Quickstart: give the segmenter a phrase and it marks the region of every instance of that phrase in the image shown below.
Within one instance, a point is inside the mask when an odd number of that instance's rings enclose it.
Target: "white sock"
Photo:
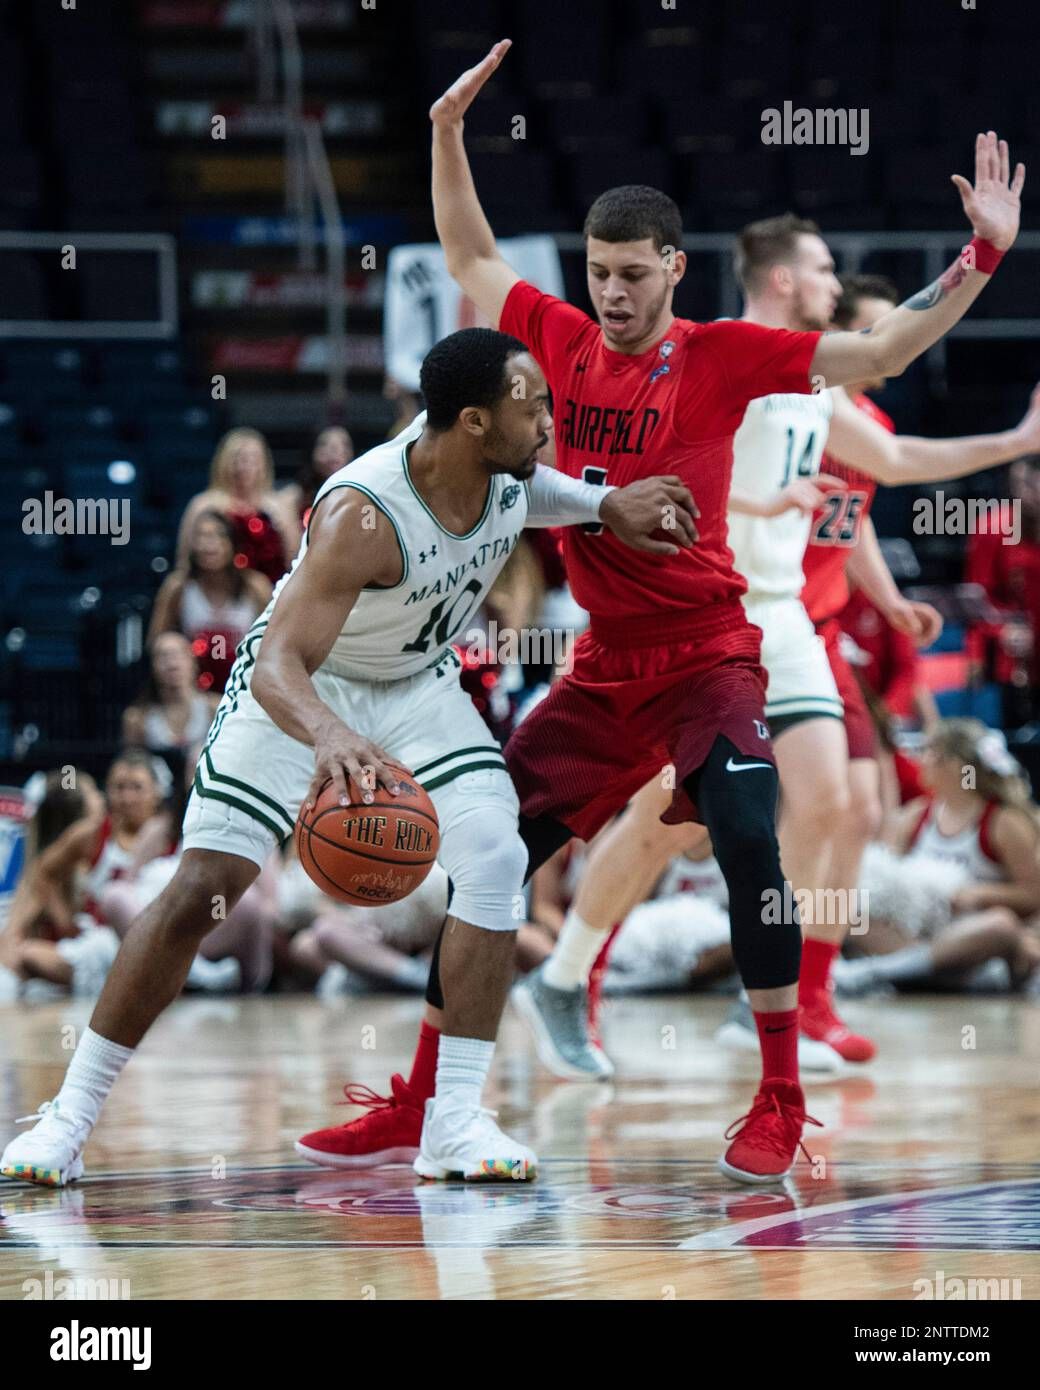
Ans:
[[[553,950],[543,970],[543,979],[550,987],[566,990],[572,990],[586,984],[593,965],[607,938],[607,933],[590,928],[572,908],[567,912],[562,929]]]
[[[96,1033],[88,1027],[83,1033],[69,1066],[57,1099],[62,1110],[89,1121],[91,1125],[96,1124],[101,1107],[134,1049],[115,1044]]]
[[[469,1038],[441,1035],[438,1046],[435,1093],[437,1099],[442,1099],[450,1095],[453,1101],[469,1106],[479,1107],[494,1051],[494,1042]]]

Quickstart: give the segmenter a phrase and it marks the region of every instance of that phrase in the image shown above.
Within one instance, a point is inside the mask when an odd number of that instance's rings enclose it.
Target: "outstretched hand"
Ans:
[[[825,473],[821,473],[811,478],[797,479],[775,494],[770,503],[766,516],[777,516],[789,510],[796,509],[804,513],[811,514],[823,505],[828,493],[835,491],[845,491],[846,485],[841,479]]]
[[[455,82],[431,107],[429,116],[435,126],[447,127],[460,122],[471,104],[485,83],[496,69],[511,46],[511,40],[505,39],[496,43],[481,62],[463,73]]]
[[[1008,143],[998,139],[994,131],[976,136],[974,186],[960,174],[950,176],[960,195],[964,209],[976,236],[990,242],[1003,252],[1012,245],[1018,233],[1021,207],[1020,197],[1025,178],[1025,167],[1021,162],[1016,165],[1013,178],[1009,180],[1010,168]]]

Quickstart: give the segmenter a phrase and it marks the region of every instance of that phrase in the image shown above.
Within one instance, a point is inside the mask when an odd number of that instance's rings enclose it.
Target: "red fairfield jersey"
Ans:
[[[810,393],[809,368],[820,334],[771,329],[741,321],[696,322],[674,318],[660,342],[639,356],[609,350],[597,323],[582,311],[521,281],[511,288],[498,327],[528,344],[553,393],[557,467],[569,476],[600,483],[623,485],[653,475],[677,475],[689,488],[699,509],[697,543],[673,556],[647,554],[628,547],[605,530],[570,526],[564,532],[564,554],[573,597],[594,616],[609,620],[695,610],[737,599],[746,589],[726,542],[726,507],[732,467],[732,439],[750,399],[778,392]]]
[[[877,487],[875,479],[824,454],[820,471],[844,480],[846,489],[829,493],[823,506],[814,513],[812,528],[803,563],[805,582],[801,595],[803,604],[814,623],[820,623],[839,613],[849,600],[850,593],[845,573],[847,554],[858,542],[863,519],[868,515]],[[864,393],[853,398],[854,404],[891,432],[895,431],[894,421]]]

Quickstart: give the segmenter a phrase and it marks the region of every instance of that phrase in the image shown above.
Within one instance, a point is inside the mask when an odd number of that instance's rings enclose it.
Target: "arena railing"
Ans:
[[[257,64],[259,100],[271,103],[279,100],[279,74],[285,129],[286,212],[297,221],[299,268],[307,272],[317,269],[317,242],[322,241],[325,252],[327,362],[327,406],[330,418],[342,419],[346,398],[346,246],[342,215],[319,121],[304,115],[302,56],[294,11],[288,0],[256,0],[253,45]]]
[[[154,319],[95,319],[59,320],[44,318],[0,319],[0,338],[75,339],[174,339],[178,331],[177,267],[175,241],[170,235],[145,233],[0,231],[0,257],[6,251],[44,252],[51,250],[61,253],[71,247],[77,255],[77,265],[82,266],[81,254],[154,253],[156,260],[156,298],[159,316]]]

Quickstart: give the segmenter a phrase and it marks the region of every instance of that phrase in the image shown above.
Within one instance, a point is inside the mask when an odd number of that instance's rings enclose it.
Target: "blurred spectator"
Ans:
[[[1020,766],[1009,753],[1003,735],[974,719],[941,720],[928,740],[920,769],[928,793],[902,807],[887,836],[890,853],[878,845],[870,848],[864,862],[860,885],[869,896],[869,932],[850,936],[849,949],[862,953],[863,959],[848,963],[834,976],[839,989],[851,993],[882,985],[967,987],[1020,986],[1036,979],[1040,956],[1040,816]]]
[[[185,511],[178,536],[177,561],[181,569],[187,564],[196,518],[202,510],[215,510],[226,515],[233,526],[235,565],[259,571],[274,584],[289,567],[298,547],[301,533],[298,517],[283,496],[275,491],[273,462],[264,436],[252,428],[236,428],[227,433],[219,443],[212,463],[209,487],[190,501]]]
[[[603,986],[604,993],[641,992],[700,989],[727,979],[735,970],[731,946],[727,887],[709,838],[699,826],[689,825],[685,845],[666,870],[645,902],[633,909],[624,920],[611,951]]]
[[[208,993],[237,991],[252,992],[263,990],[271,979],[273,956],[272,946],[278,909],[279,856],[275,853],[239,900],[203,939],[186,979],[187,988]],[[166,825],[156,820],[144,828],[135,847],[135,859],[126,872],[108,883],[99,896],[100,916],[121,940],[137,916],[164,890],[178,869],[182,853],[179,828],[199,750],[196,745],[186,762],[176,798],[177,812]],[[178,827],[174,837],[169,834],[170,822]]]
[[[204,691],[222,692],[234,659],[235,648],[269,600],[273,588],[265,575],[238,565],[231,522],[219,511],[203,509],[197,511],[189,535],[189,546],[185,561],[164,581],[156,597],[149,629],[149,641],[153,646],[158,634],[173,631],[188,637],[198,663],[197,685]]]
[[[348,431],[341,426],[331,426],[320,431],[314,442],[309,456],[301,467],[296,481],[280,491],[280,495],[299,520],[300,526],[305,528],[316,492],[330,476],[351,462],[354,457],[353,441]]]
[[[197,666],[192,648],[186,637],[176,632],[164,632],[155,637],[150,644],[150,672],[140,696],[123,714],[123,739],[126,744],[144,747],[161,756],[177,752],[179,764],[183,767],[185,751],[198,745],[205,737],[218,704],[217,695],[203,694],[197,687]]]
[[[13,917],[7,926],[15,939],[5,947],[5,963],[23,981],[39,979],[76,994],[97,994],[118,950],[118,936],[104,925],[99,901],[108,883],[132,870],[138,841],[154,818],[162,815],[161,807],[170,785],[168,769],[143,749],[127,749],[116,756],[106,778],[104,803],[88,792],[86,779],[79,782],[84,796],[84,815],[71,823],[33,862],[26,875],[32,900],[43,910],[50,932],[31,936],[25,927],[32,924]],[[169,839],[169,820],[162,818],[167,843]]]
[[[1021,537],[1013,542],[1006,524],[1014,515],[999,518],[1005,525],[986,525],[968,538],[965,574],[966,581],[980,584],[1005,620],[998,624],[979,624],[969,632],[968,648],[973,678],[997,681],[1004,689],[1004,722],[1008,727],[1023,724],[1040,714],[1040,457],[1032,456],[1012,463],[1009,474],[1011,506],[1020,510]]]
[[[31,808],[27,832],[25,862],[0,939],[0,965],[3,975],[0,998],[16,997],[19,970],[22,942],[38,938],[52,941],[76,931],[68,905],[72,885],[37,871],[37,863],[73,824],[89,823],[99,830],[105,815],[104,800],[91,775],[69,765],[46,774],[36,773],[25,787],[27,807]]]
[[[922,677],[920,655],[911,637],[895,629],[861,590],[855,589],[839,617],[840,628],[852,643],[842,642],[842,652],[864,684],[881,702],[888,715],[906,724],[918,724],[927,731],[938,722],[938,710],[931,691]]]

